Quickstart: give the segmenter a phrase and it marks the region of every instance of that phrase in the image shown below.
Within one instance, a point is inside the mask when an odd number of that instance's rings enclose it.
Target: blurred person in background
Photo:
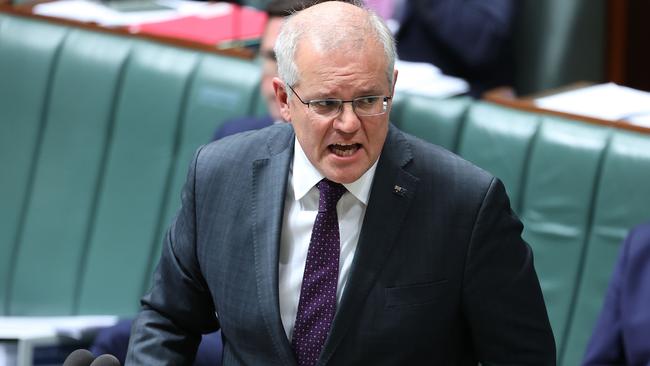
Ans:
[[[294,11],[316,2],[307,0],[272,0],[267,6],[265,10],[269,16],[260,43],[259,54],[262,72],[260,87],[260,93],[266,105],[268,114],[260,117],[256,116],[248,116],[237,118],[227,121],[224,125],[217,129],[213,137],[213,141],[235,133],[266,127],[276,122],[283,122],[278,107],[275,102],[275,96],[271,80],[277,75],[277,65],[273,49],[279,30],[284,18],[289,15]]]
[[[631,230],[620,248],[618,260],[614,269],[599,318],[595,327],[582,364],[584,366],[621,365],[650,365],[650,221]]]
[[[480,97],[483,92],[496,87],[513,85],[514,73],[514,56],[512,47],[513,28],[516,11],[516,0],[366,0],[367,5],[387,20],[396,37],[399,60],[431,63],[440,69],[445,74],[465,79],[470,85],[470,95]]]

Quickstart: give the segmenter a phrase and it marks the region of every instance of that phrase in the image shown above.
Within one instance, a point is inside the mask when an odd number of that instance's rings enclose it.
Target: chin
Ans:
[[[329,172],[328,174],[324,174],[326,178],[334,182],[345,184],[351,183],[359,179],[363,174],[363,172],[359,173],[360,172]]]

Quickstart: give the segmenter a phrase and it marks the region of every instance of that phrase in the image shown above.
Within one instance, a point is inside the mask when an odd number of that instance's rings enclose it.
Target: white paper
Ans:
[[[615,121],[623,120],[640,125],[650,125],[650,93],[611,83],[605,83],[556,94],[536,99],[535,104],[541,108],[579,115]]]
[[[100,328],[114,325],[118,320],[118,316],[106,315],[98,315],[96,316],[80,316],[34,317],[16,316],[0,317],[0,339],[31,339],[58,336],[64,336],[80,340],[85,332],[92,331]]]
[[[631,123],[636,125],[650,128],[650,111],[646,113],[628,118],[627,121]]]
[[[398,71],[397,81],[395,86],[396,94],[407,93],[411,93],[439,98],[451,97],[469,91],[469,85],[465,80],[447,75],[443,74],[439,68],[429,63],[415,62],[396,60],[395,67]]]

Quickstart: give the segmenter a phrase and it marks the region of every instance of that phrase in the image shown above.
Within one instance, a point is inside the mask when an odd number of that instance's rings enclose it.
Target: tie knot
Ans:
[[[333,182],[325,178],[317,184],[319,191],[319,212],[328,211],[335,208],[338,201],[346,191],[346,188],[342,184]]]

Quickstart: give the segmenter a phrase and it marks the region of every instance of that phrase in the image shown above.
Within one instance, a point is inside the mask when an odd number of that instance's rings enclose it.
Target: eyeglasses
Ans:
[[[367,96],[356,98],[351,100],[331,99],[332,98],[310,100],[305,102],[292,87],[285,83],[289,88],[297,97],[301,103],[305,105],[315,113],[323,117],[330,118],[338,116],[342,111],[344,103],[351,103],[353,110],[359,117],[366,116],[375,116],[384,114],[387,110],[388,102],[393,97],[385,96]]]

